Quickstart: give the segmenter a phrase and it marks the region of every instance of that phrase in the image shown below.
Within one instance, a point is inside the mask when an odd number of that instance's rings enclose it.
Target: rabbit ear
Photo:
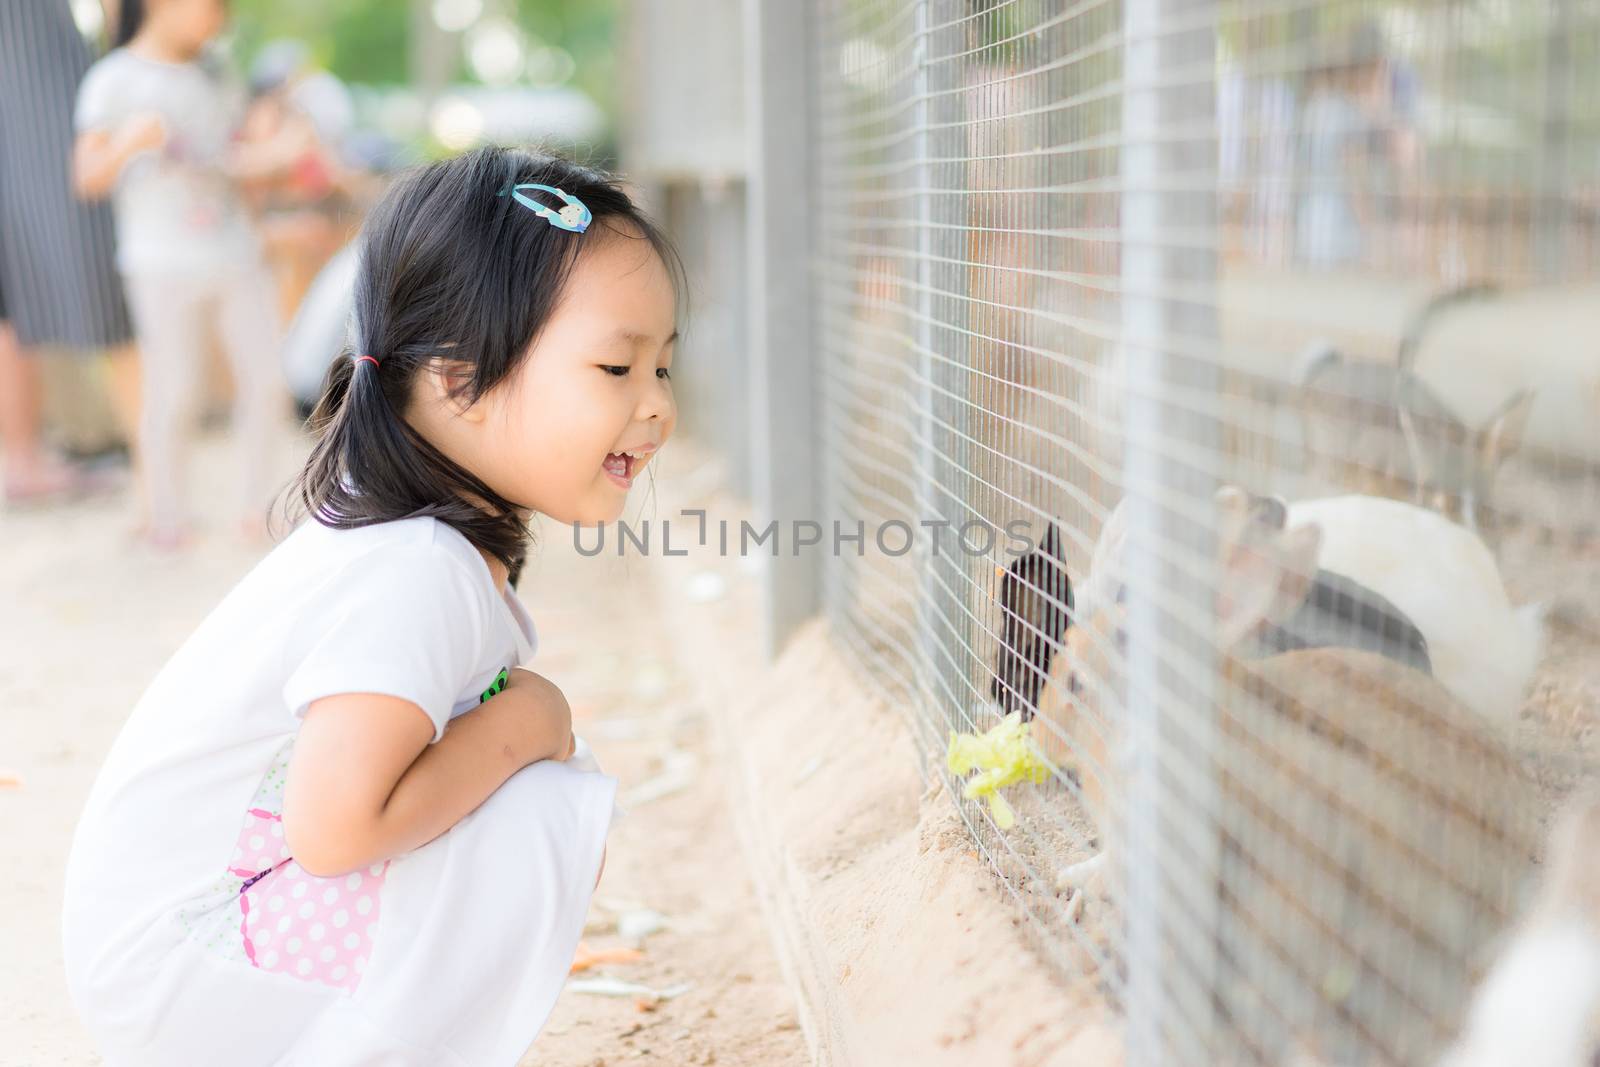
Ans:
[[[1224,558],[1237,546],[1246,540],[1250,522],[1250,505],[1249,494],[1240,487],[1233,485],[1224,485],[1215,492],[1214,499],[1217,514],[1216,529],[1217,542],[1219,551]]]
[[[1280,622],[1298,610],[1308,597],[1317,571],[1322,544],[1322,529],[1318,524],[1308,523],[1285,532],[1278,543],[1279,549],[1278,561],[1279,569],[1278,598],[1268,611],[1267,622]]]
[[[1330,340],[1323,338],[1318,338],[1307,345],[1295,360],[1295,379],[1303,388],[1311,386],[1314,380],[1330,368],[1342,362],[1342,356]]]
[[[1082,583],[1083,597],[1080,606],[1084,615],[1099,611],[1116,600],[1126,578],[1126,550],[1128,519],[1131,498],[1125,496],[1107,517],[1100,531],[1092,553],[1088,572]]]
[[[1263,624],[1281,621],[1296,610],[1309,594],[1321,546],[1322,530],[1317,524],[1308,524],[1285,531],[1277,536],[1249,543],[1235,542],[1225,548],[1216,597],[1217,622],[1221,647],[1227,649],[1236,645]]]
[[[1063,540],[1056,522],[1050,521],[1047,527],[1044,547],[1046,554],[1058,562],[1065,565],[1066,560]]]
[[[1223,521],[1243,519],[1250,507],[1250,494],[1240,486],[1228,484],[1217,489],[1214,495],[1214,502]]]
[[[1229,484],[1219,488],[1213,496],[1218,516],[1216,532],[1219,554],[1225,559],[1237,546],[1257,543],[1274,536],[1282,529],[1283,524],[1275,521],[1270,503],[1274,498],[1259,497],[1238,486]]]
[[[1481,467],[1491,471],[1497,469],[1503,462],[1520,449],[1535,395],[1532,389],[1523,389],[1512,396],[1487,423],[1477,436],[1477,448]]]

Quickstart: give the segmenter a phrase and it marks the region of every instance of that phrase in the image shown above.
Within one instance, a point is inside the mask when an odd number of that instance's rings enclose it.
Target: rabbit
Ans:
[[[1437,1067],[1591,1067],[1600,1056],[1600,789],[1591,787],[1568,802],[1553,823],[1539,892],[1475,993],[1462,1032]]]
[[[1059,530],[1054,521],[1049,523],[1039,546],[1014,560],[1004,572],[999,598],[1004,620],[989,692],[1005,714],[1020,709],[1024,721],[1030,720],[1037,705],[1038,691],[1048,673],[1053,654],[1059,646],[1074,605],[1072,584],[1066,568]]]
[[[1290,525],[1315,524],[1324,534],[1319,566],[1355,581],[1393,604],[1418,627],[1426,639],[1433,674],[1462,703],[1491,721],[1504,722],[1515,718],[1544,651],[1544,605],[1512,607],[1492,552],[1479,536],[1434,511],[1381,497],[1349,495],[1293,502],[1287,506]]]
[[[1303,588],[1278,583],[1275,600],[1259,604],[1260,625],[1221,634],[1221,645],[1245,659],[1328,643],[1380,651],[1422,671],[1432,672],[1426,639],[1413,622],[1385,598],[1350,579],[1317,568]],[[1310,533],[1287,534],[1289,508],[1281,498],[1251,494],[1234,487],[1219,492],[1218,546],[1224,555],[1219,603],[1235,602],[1249,591],[1236,588],[1242,580],[1255,589],[1268,588],[1264,579],[1249,575],[1252,560],[1273,569],[1282,565],[1262,549],[1316,553]],[[1059,677],[1084,650],[1085,642],[1110,640],[1107,619],[1121,617],[1108,609],[1125,600],[1123,581],[1129,510],[1126,498],[1109,515],[1096,542],[1083,585],[1081,617],[1101,619],[1100,628],[1068,635],[1066,656],[1052,662],[1065,666],[1045,674]],[[1073,767],[1073,742],[1062,728],[1060,685],[1054,689],[1055,703],[1034,736],[1042,752],[1061,767]],[[1103,766],[1102,729],[1077,736],[1076,745],[1089,747],[1089,763]],[[1097,789],[1098,775],[1091,774],[1079,789]]]
[[[1219,646],[1243,658],[1258,657],[1271,632],[1287,630],[1291,621],[1302,617],[1320,589],[1334,590],[1314,564],[1321,548],[1321,532],[1311,528],[1288,531],[1288,508],[1280,498],[1250,494],[1235,486],[1218,491],[1217,538],[1219,577],[1216,605],[1220,615],[1257,620],[1243,625],[1219,624]],[[1088,572],[1081,585],[1076,630],[1068,630],[1065,651],[1054,658],[1039,700],[1044,721],[1032,731],[1037,745],[1046,757],[1075,775],[1089,811],[1104,811],[1102,784],[1106,762],[1105,739],[1111,724],[1078,717],[1072,703],[1084,684],[1100,684],[1105,672],[1075,673],[1072,666],[1125,645],[1121,607],[1125,599],[1124,573],[1130,511],[1126,497],[1109,515],[1096,542]],[[1383,599],[1365,590],[1348,605],[1369,610],[1351,612],[1344,627],[1334,627],[1348,644],[1361,621],[1379,619],[1377,636],[1398,631],[1404,636],[1393,642],[1403,661],[1413,660],[1410,647],[1427,645],[1412,623]],[[1093,860],[1062,879],[1069,885],[1101,869]],[[1293,574],[1310,574],[1303,584],[1284,579],[1291,563]],[[1083,761],[1090,765],[1089,774],[1080,773]],[[1341,588],[1360,589],[1352,582]]]
[[[1519,449],[1534,399],[1533,389],[1521,389],[1506,399],[1479,428],[1471,428],[1417,375],[1414,362],[1428,328],[1450,307],[1496,292],[1493,286],[1471,285],[1437,295],[1406,325],[1393,365],[1348,360],[1328,342],[1314,342],[1300,358],[1299,387],[1303,436],[1308,452],[1355,484],[1388,495],[1413,498],[1459,519],[1469,529],[1494,537],[1499,525],[1490,503],[1493,480],[1501,465]]]
[[[1416,1063],[1451,1031],[1467,991],[1468,965],[1505,923],[1535,844],[1534,794],[1503,733],[1463,706],[1437,680],[1396,660],[1367,651],[1335,647],[1301,649],[1248,661],[1232,651],[1264,623],[1284,619],[1309,592],[1323,538],[1315,524],[1275,526],[1246,493],[1229,486],[1218,493],[1219,574],[1215,608],[1221,658],[1216,689],[1217,754],[1196,761],[1217,785],[1214,814],[1206,820],[1221,842],[1217,898],[1220,971],[1212,986],[1228,1032],[1256,1046],[1247,1060],[1278,1062],[1293,1044],[1335,1063],[1350,1059],[1341,1037],[1359,1045],[1359,1062]],[[1041,695],[1034,736],[1077,771],[1084,808],[1099,832],[1101,855],[1063,871],[1058,883],[1103,893],[1114,872],[1105,859],[1115,847],[1121,704],[1115,697],[1116,664],[1128,648],[1120,604],[1086,596]]]
[[[1055,656],[1040,695],[1039,722],[1031,733],[1042,753],[1059,767],[1076,773],[1085,807],[1096,825],[1105,826],[1105,780],[1109,772],[1107,743],[1116,723],[1093,713],[1103,702],[1083,699],[1087,687],[1103,688],[1110,677],[1109,656],[1125,652],[1127,636],[1123,626],[1125,591],[1123,576],[1129,521],[1129,499],[1122,500],[1103,524],[1062,654]],[[1253,496],[1234,486],[1217,491],[1219,576],[1216,600],[1219,646],[1226,651],[1245,642],[1257,626],[1229,620],[1282,620],[1292,614],[1309,594],[1321,533],[1314,528],[1286,530],[1286,514],[1277,498]],[[1102,867],[1093,861],[1076,873],[1087,875]],[[1303,582],[1291,580],[1289,575],[1304,576]],[[1066,883],[1077,880],[1069,871]]]
[[[1288,650],[1307,631],[1326,631],[1324,638],[1309,643],[1338,643],[1373,648],[1434,674],[1458,700],[1491,721],[1504,722],[1515,717],[1543,653],[1545,604],[1511,605],[1493,555],[1481,538],[1435,511],[1381,497],[1348,495],[1283,504],[1278,498],[1250,498],[1255,509],[1284,507],[1289,525],[1315,524],[1322,530],[1322,546],[1308,604],[1347,599],[1357,611],[1309,619],[1304,610],[1263,632],[1262,642]],[[1088,600],[1116,595],[1127,510],[1120,506],[1107,521],[1082,585]]]
[[[1269,612],[1277,621],[1267,624],[1253,635],[1253,647],[1239,646],[1234,650],[1242,656],[1253,657],[1300,648],[1335,645],[1378,651],[1427,673],[1433,673],[1426,635],[1407,614],[1379,592],[1351,576],[1319,567],[1312,575],[1309,591],[1298,606],[1288,606],[1278,612]],[[1125,551],[1128,508],[1125,501],[1115,508],[1104,524],[1091,560],[1085,596],[1106,604],[1122,598],[1122,556]],[[1246,494],[1242,507],[1221,517],[1230,527],[1219,532],[1224,539],[1252,538],[1253,542],[1283,532],[1289,520],[1289,505],[1279,497]],[[1359,529],[1339,530],[1340,538],[1362,535]]]

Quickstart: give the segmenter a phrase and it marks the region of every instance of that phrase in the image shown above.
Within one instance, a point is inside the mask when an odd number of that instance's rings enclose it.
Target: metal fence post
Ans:
[[[1534,270],[1539,280],[1549,282],[1562,278],[1566,268],[1569,249],[1567,188],[1570,182],[1572,127],[1574,17],[1570,0],[1554,0],[1546,17],[1549,21],[1542,38],[1543,71],[1539,149],[1533,219]]]
[[[933,384],[937,370],[933,344],[932,175],[929,163],[931,17],[929,0],[915,0],[912,24],[912,68],[911,149],[914,165],[909,172],[913,185],[915,209],[915,311],[912,355],[915,360],[916,480],[914,491],[914,522],[930,517],[936,509],[937,488],[934,408],[936,400]],[[915,635],[919,654],[915,676],[928,691],[920,694],[929,709],[938,707],[935,680],[938,676],[940,642],[935,608],[937,593],[936,576],[924,544],[919,543],[913,554],[922,563],[916,607]],[[925,541],[926,531],[915,530],[919,542]]]
[[[1210,998],[1217,926],[1216,880],[1220,841],[1210,757],[1215,745],[1214,662],[1208,633],[1197,633],[1181,619],[1210,617],[1211,576],[1173,548],[1198,549],[1188,559],[1210,559],[1208,517],[1217,437],[1214,419],[1180,407],[1178,389],[1195,396],[1216,394],[1216,295],[1215,0],[1124,0],[1121,265],[1126,417],[1125,489],[1131,500],[1129,566],[1126,750],[1128,783],[1123,877],[1126,888],[1127,1063],[1134,1067],[1211,1064],[1216,1036]]]
[[[810,22],[807,5],[745,0],[747,128],[750,140],[748,260],[750,276],[749,337],[751,415],[750,462],[756,523],[779,522],[779,554],[766,569],[765,648],[773,656],[796,627],[818,609],[821,553],[831,549],[831,517],[818,514],[817,368],[812,341],[811,251],[813,240],[811,95],[808,80]],[[796,520],[821,523],[823,542],[795,553],[792,537]]]

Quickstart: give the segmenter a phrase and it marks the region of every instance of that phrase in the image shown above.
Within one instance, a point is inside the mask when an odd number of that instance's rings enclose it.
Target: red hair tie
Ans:
[[[373,357],[369,355],[361,355],[357,357],[357,362],[363,361],[363,360],[372,362],[375,367],[379,365],[378,361]]]

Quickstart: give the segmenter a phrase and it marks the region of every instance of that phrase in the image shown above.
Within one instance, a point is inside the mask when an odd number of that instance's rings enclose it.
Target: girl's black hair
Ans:
[[[144,0],[120,0],[117,24],[112,44],[113,47],[121,47],[127,44],[137,33],[142,23],[144,14]]]
[[[403,417],[419,370],[438,358],[465,365],[452,390],[463,403],[474,402],[513,374],[559,303],[576,259],[595,240],[646,239],[661,258],[681,299],[684,267],[669,239],[632,201],[617,178],[560,157],[511,148],[489,146],[411,170],[390,189],[364,224],[353,303],[353,350],[347,348],[330,368],[309,424],[317,443],[292,488],[308,513],[325,526],[342,529],[425,515],[434,516],[504,563],[514,587],[525,559],[528,532],[514,505],[424,440]],[[593,218],[583,234],[559,229],[506,193],[512,184],[539,183],[559,188],[588,206]],[[527,194],[556,209],[564,205],[548,193],[532,191]],[[369,354],[379,365],[355,358]]]

